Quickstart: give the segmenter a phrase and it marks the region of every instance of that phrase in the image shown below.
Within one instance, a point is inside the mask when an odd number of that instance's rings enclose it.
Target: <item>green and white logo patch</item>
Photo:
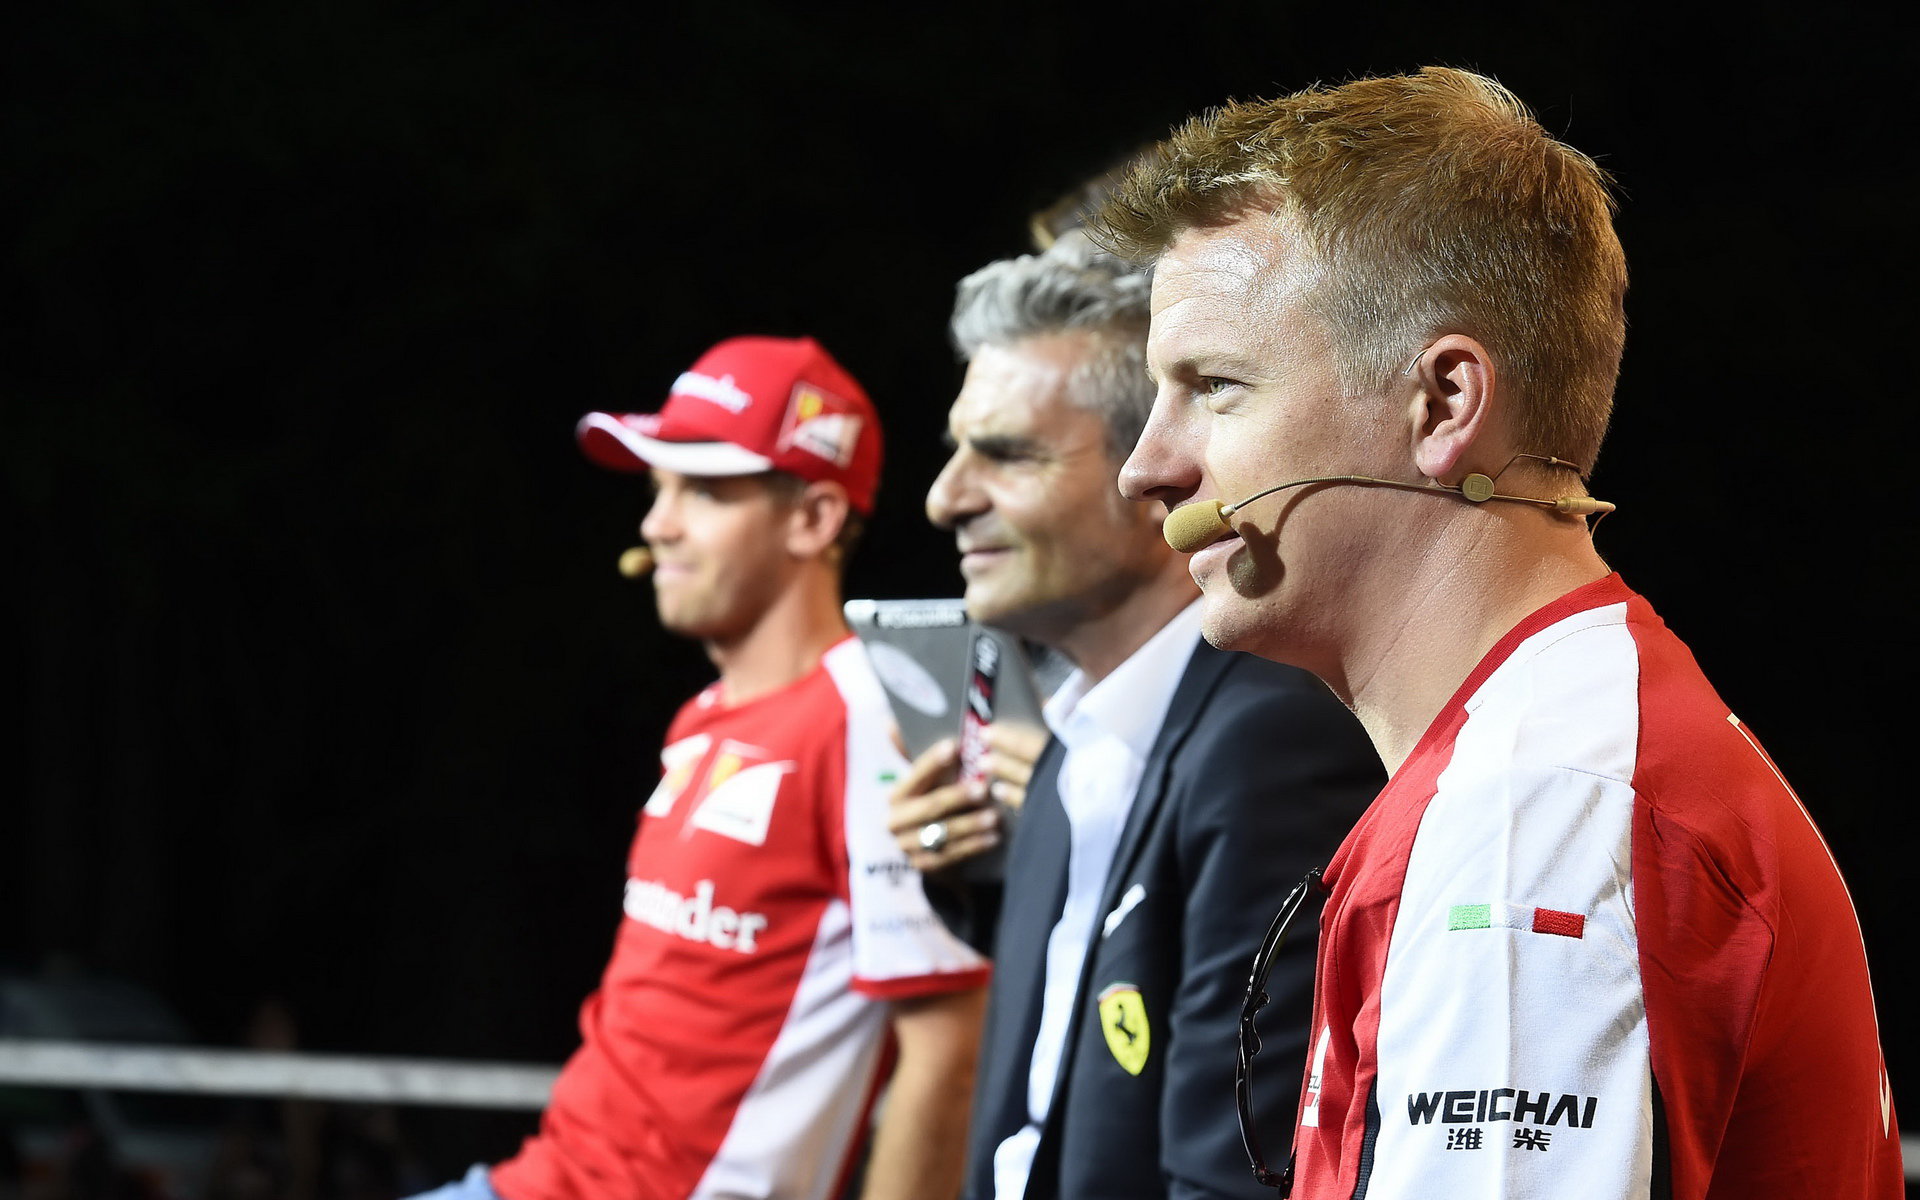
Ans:
[[[1503,928],[1579,939],[1583,937],[1585,916],[1575,913],[1503,902],[1453,905],[1448,909],[1448,930],[1455,931]]]

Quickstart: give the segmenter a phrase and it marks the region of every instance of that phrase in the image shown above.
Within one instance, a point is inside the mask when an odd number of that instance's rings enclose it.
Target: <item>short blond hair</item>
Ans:
[[[1300,237],[1316,273],[1305,294],[1333,335],[1345,387],[1370,393],[1382,389],[1428,340],[1448,332],[1466,333],[1489,346],[1514,405],[1511,430],[1523,451],[1554,455],[1591,470],[1608,422],[1624,336],[1625,261],[1613,225],[1608,176],[1590,157],[1548,136],[1520,101],[1493,79],[1453,68],[1427,67],[1413,75],[1365,79],[1267,101],[1234,102],[1187,122],[1130,174],[1094,220],[1093,235],[1124,257],[1151,261],[1186,231],[1269,212]]]

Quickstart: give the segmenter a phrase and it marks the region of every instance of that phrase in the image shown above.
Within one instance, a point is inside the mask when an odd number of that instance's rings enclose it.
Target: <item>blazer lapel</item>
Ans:
[[[996,933],[994,982],[980,1061],[969,1173],[976,1192],[989,1180],[992,1149],[1026,1124],[1032,1052],[1038,1034],[1045,983],[1047,942],[1064,906],[1070,829],[1056,786],[1065,749],[1051,738],[1035,767],[1007,863],[1008,889]],[[984,1175],[979,1173],[982,1155],[989,1167]]]
[[[1103,920],[1118,905],[1127,879],[1154,826],[1166,792],[1172,758],[1194,725],[1194,719],[1231,661],[1231,655],[1200,642],[1179,681],[1148,758],[1102,890],[1102,896],[1082,965],[1063,1043],[1063,1053],[1035,1166],[1036,1174],[1057,1150],[1058,1116],[1074,1065],[1073,1056],[1103,934]],[[1064,889],[1053,910],[1056,919],[1064,899]],[[1064,839],[1058,851],[1065,855]]]
[[[1201,709],[1230,662],[1231,656],[1202,642],[1196,648],[1179,682],[1147,760],[1103,888],[1099,914],[1102,920],[1122,899],[1124,886],[1156,820],[1167,789],[1172,758],[1194,727],[1194,715]],[[1093,956],[1090,950],[1087,961],[1090,970]],[[1081,983],[1083,990],[1088,981],[1083,973]]]

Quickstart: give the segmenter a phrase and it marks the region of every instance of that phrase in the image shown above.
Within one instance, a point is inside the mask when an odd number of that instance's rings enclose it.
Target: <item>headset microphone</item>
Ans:
[[[1292,481],[1262,491],[1231,505],[1214,500],[1191,503],[1172,510],[1163,524],[1163,535],[1168,544],[1178,553],[1191,554],[1227,536],[1232,531],[1227,519],[1254,501],[1291,488],[1315,484],[1354,484],[1436,494],[1452,494],[1477,504],[1492,500],[1532,504],[1565,515],[1580,517],[1597,514],[1602,516],[1615,510],[1613,503],[1585,496],[1570,496],[1553,499],[1497,494],[1493,478],[1477,472],[1466,476],[1460,485],[1420,484],[1355,475],[1310,478]],[[1559,466],[1573,466],[1561,460],[1547,456],[1519,455]]]
[[[630,579],[637,579],[647,574],[655,566],[652,552],[646,546],[633,546],[619,555],[618,570],[623,577]]]

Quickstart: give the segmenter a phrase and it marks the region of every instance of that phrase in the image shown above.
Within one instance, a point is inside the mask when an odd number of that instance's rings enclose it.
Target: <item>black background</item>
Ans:
[[[6,726],[5,960],[31,970],[55,953],[157,987],[210,1043],[231,1043],[260,998],[284,997],[313,1049],[556,1061],[574,1044],[573,1010],[601,967],[617,913],[623,851],[667,715],[708,674],[698,650],[659,633],[645,593],[612,572],[640,514],[639,488],[578,458],[570,427],[588,408],[650,409],[704,346],[733,332],[815,333],[867,384],[890,426],[888,482],[851,594],[953,594],[952,551],[918,513],[958,373],[943,327],[955,280],[1024,244],[1024,216],[1088,172],[1210,102],[1438,62],[1491,72],[1620,179],[1631,329],[1614,430],[1594,485],[1622,509],[1600,532],[1601,549],[1662,611],[1801,791],[1851,880],[1875,966],[1896,1092],[1920,1069],[1908,990],[1912,787],[1900,783],[1912,656],[1905,586],[1913,332],[1910,48],[1856,7],[1758,3],[1713,22],[1668,9],[1536,5],[1458,13],[1430,4],[828,10],[741,3],[642,14],[637,4],[333,3],[292,7],[80,0],[15,14],[4,40],[7,251],[0,412],[15,717]]]

